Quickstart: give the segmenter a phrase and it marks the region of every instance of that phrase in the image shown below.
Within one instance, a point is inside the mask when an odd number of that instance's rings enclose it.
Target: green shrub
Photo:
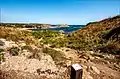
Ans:
[[[0,47],[0,52],[3,52],[5,50],[1,48]]]
[[[56,38],[63,36],[61,32],[57,31],[46,30],[42,30],[40,31],[36,31],[32,32],[32,35],[37,39],[41,39],[41,41],[40,42],[44,44],[52,44],[56,42],[57,41],[59,40]]]
[[[47,48],[43,48],[43,53],[45,53],[51,56],[57,65],[58,64],[62,62],[66,61],[66,59],[64,55],[65,54],[63,54],[60,52],[53,49]]]
[[[59,31],[55,31],[47,30],[43,30],[39,31],[36,31],[32,32],[32,35],[36,37],[34,38],[39,38],[37,39],[43,38],[43,39],[47,37],[56,37],[61,34]]]
[[[2,61],[4,58],[4,54],[2,53],[0,53],[0,61]],[[0,62],[0,63],[1,63],[2,62]]]
[[[19,54],[19,48],[18,47],[14,47],[8,50],[9,51],[11,55],[15,56]]]
[[[20,41],[24,41],[29,44],[32,44],[30,43],[34,44],[35,42],[33,35],[32,37],[32,32],[28,30],[22,30],[14,28],[6,27],[2,27],[1,25],[0,30],[0,38],[5,38],[3,39],[11,40],[16,42]]]

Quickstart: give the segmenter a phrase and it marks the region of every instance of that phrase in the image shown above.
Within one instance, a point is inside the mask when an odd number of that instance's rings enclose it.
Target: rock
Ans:
[[[37,69],[41,69],[41,71],[45,71],[49,69],[53,70],[51,71],[56,71],[56,69],[57,69],[55,64],[54,63],[54,62],[50,56],[42,56],[41,60],[40,61],[36,59],[26,59],[28,58],[21,56],[23,57],[17,56],[13,56],[15,57],[12,57],[7,60],[6,61],[3,67],[6,67],[4,68],[8,70],[12,70],[10,69],[15,70],[26,71],[32,73],[36,72]],[[9,68],[7,69],[7,67],[5,66],[9,66]]]
[[[50,69],[54,72],[55,71],[57,70],[56,66],[51,56],[47,55],[45,55],[45,54],[41,56],[41,61],[40,59],[41,66],[41,70],[44,71]]]
[[[72,63],[71,61],[67,61],[66,64],[68,68]]]
[[[62,73],[65,72],[65,68],[59,68],[58,70],[58,68],[55,64],[51,56],[50,55],[42,54],[41,52],[41,58],[40,60],[32,58],[33,59],[29,59],[24,56],[14,56],[7,58],[5,62],[0,65],[0,68],[5,71],[9,71],[11,70],[25,72],[26,74],[26,72],[42,76],[46,76],[47,78],[54,79],[59,79],[60,76],[65,74]]]
[[[93,78],[90,74],[90,72],[85,69],[83,69],[83,75],[82,79],[93,79]]]
[[[90,54],[94,54],[94,52],[92,51],[86,51],[90,53]]]
[[[28,58],[32,55],[32,53],[26,50],[23,50],[21,54],[21,56],[24,56]]]
[[[91,56],[90,57],[89,56],[90,60],[94,60],[96,58]]]
[[[5,44],[1,39],[0,42],[0,46],[4,46]]]
[[[92,66],[91,69],[98,74],[100,74],[100,72],[96,67]]]
[[[100,59],[100,57],[95,57],[95,59]]]
[[[4,39],[0,39],[0,40],[2,43],[1,42],[2,46],[0,46],[1,48],[5,49],[15,47],[19,47],[15,42],[11,41],[7,41]]]
[[[87,66],[83,66],[85,70],[86,69],[87,71]]]
[[[22,42],[18,44],[20,45],[18,46],[24,47],[22,46],[26,46],[26,43]]]
[[[91,67],[89,66],[87,66],[87,70],[86,68],[87,72],[89,72],[91,71]]]
[[[11,70],[9,71],[0,71],[0,79],[47,79],[47,78],[40,77],[40,78],[36,75],[31,73],[24,72]]]
[[[0,38],[0,41],[4,42],[5,40],[6,39]]]
[[[87,79],[92,79],[94,78],[89,75]]]
[[[4,58],[7,59],[11,57],[12,55],[10,53],[6,52],[4,52]]]

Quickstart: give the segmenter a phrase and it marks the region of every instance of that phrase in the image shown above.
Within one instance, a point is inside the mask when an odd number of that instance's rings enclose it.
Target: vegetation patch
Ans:
[[[5,50],[1,48],[0,47],[0,52],[3,52]]]
[[[34,44],[35,42],[35,41],[32,35],[32,32],[28,30],[21,30],[16,28],[2,27],[1,25],[0,30],[0,38],[3,38],[7,40],[11,40],[16,42],[20,41],[24,41],[28,44],[32,44],[30,43]]]
[[[114,45],[116,44],[114,39],[110,39],[108,40],[104,39],[107,34],[108,36],[109,31],[110,33],[112,29],[118,27],[119,29],[120,21],[120,15],[113,17],[100,21],[89,23],[84,27],[77,31],[69,34],[65,35],[63,39],[59,39],[51,46],[55,47],[53,46],[59,46],[57,47],[63,46],[78,50],[95,51],[99,51],[99,48],[103,47],[108,46],[114,43]],[[120,43],[117,39],[117,44],[118,42],[117,46],[120,46]],[[117,33],[118,35],[118,32]]]
[[[39,41],[45,44],[51,44],[57,41],[56,38],[63,35],[62,34],[62,33],[58,31],[44,30],[40,30],[42,31],[36,31],[32,32],[32,35],[36,38],[41,40]]]
[[[17,56],[19,53],[19,48],[18,47],[14,47],[12,48],[11,48],[8,50],[11,55],[13,56]]]
[[[27,50],[31,48],[29,45],[26,45],[20,48],[23,50]]]
[[[66,60],[65,55],[60,52],[50,48],[43,48],[43,53],[45,53],[51,56],[57,65],[58,64],[65,64],[65,62],[67,59]]]
[[[4,58],[4,54],[2,53],[0,53],[0,61],[2,61]],[[1,63],[2,62],[0,62],[0,63]]]

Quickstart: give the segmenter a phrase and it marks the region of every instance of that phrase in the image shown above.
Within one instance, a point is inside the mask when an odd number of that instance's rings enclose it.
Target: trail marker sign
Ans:
[[[70,79],[82,79],[83,70],[80,64],[73,64],[71,67],[71,72]]]

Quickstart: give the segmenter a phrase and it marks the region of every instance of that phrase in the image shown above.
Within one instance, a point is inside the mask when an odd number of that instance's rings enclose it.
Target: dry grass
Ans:
[[[0,38],[5,38],[3,39],[11,40],[16,42],[20,41],[24,41],[28,44],[32,44],[33,43],[34,45],[35,41],[35,40],[33,36],[32,35],[32,31],[26,30],[22,30],[15,28],[4,27],[0,26]]]
[[[69,39],[69,45],[67,45],[71,48],[77,49],[80,50],[94,50],[99,47],[107,45],[106,41],[107,43],[107,41],[102,38],[103,36],[104,35],[108,33],[109,33],[110,30],[114,28],[119,27],[120,23],[120,15],[116,16],[111,18],[105,19],[101,21],[90,23],[88,23],[85,27],[80,29],[80,30],[77,31],[67,35],[67,39]]]

